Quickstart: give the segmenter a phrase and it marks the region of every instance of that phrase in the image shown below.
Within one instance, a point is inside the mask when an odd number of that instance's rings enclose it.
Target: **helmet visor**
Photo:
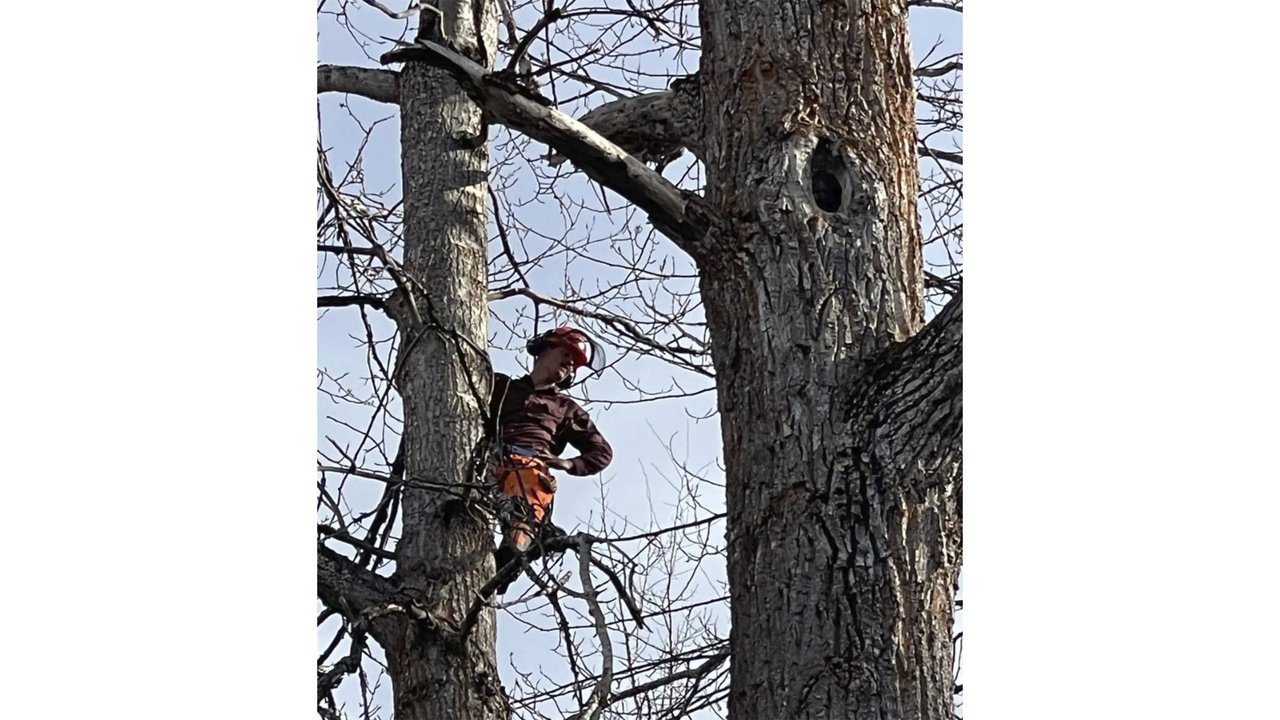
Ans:
[[[573,332],[563,337],[560,342],[570,353],[576,369],[583,367],[590,369],[592,373],[598,375],[605,367],[605,355],[601,347],[583,332]]]

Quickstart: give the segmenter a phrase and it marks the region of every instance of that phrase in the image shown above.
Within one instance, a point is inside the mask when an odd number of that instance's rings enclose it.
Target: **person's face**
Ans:
[[[554,382],[559,382],[570,376],[574,371],[573,359],[568,349],[558,344],[553,344],[551,348],[542,353],[535,359],[534,374],[547,381]]]

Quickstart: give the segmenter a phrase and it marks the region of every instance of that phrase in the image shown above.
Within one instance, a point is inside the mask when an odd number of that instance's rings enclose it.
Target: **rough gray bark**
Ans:
[[[322,64],[317,67],[317,92],[322,93],[329,92],[352,93],[377,101],[391,103],[397,102],[399,97],[398,84],[398,74],[392,71],[370,68]]]
[[[448,484],[475,482],[468,474],[481,436],[483,399],[488,397],[485,202],[488,166],[487,131],[478,108],[448,74],[422,64],[410,64],[400,73],[401,145],[404,204],[404,273],[412,282],[413,313],[398,313],[402,342],[394,375],[405,412],[404,443],[405,475]],[[403,533],[396,550],[396,579],[444,624],[402,620],[400,631],[385,644],[395,697],[395,716],[400,720],[505,718],[509,712],[496,667],[496,628],[492,610],[484,610],[468,636],[461,640],[450,631],[465,615],[477,592],[493,574],[492,532],[486,519],[446,492],[409,487],[402,494]],[[488,65],[496,41],[497,25],[494,3],[488,0],[457,0],[437,5],[444,12],[440,30],[461,51]],[[435,22],[427,12],[421,21],[429,33]]]
[[[317,584],[319,598],[330,608],[358,615],[365,613],[371,608],[383,605],[393,596],[395,589],[394,583],[349,561],[343,556],[321,544],[318,549],[318,571]]]
[[[707,199],[725,221],[713,229],[700,268],[718,383],[727,479],[732,674],[728,713],[734,718],[950,718],[953,584],[959,561],[959,302],[928,335],[935,342],[908,342],[922,327],[923,310],[912,77],[905,3],[835,3],[818,0],[704,0],[702,80]]]
[[[448,73],[416,62],[399,72],[329,73],[328,87],[400,103],[404,208],[404,254],[396,302],[387,306],[399,326],[401,341],[394,376],[404,406],[404,475],[443,484],[472,483],[473,456],[481,436],[482,412],[490,381],[486,348],[486,228],[485,201],[488,166],[487,131],[478,108]],[[465,638],[457,631],[477,592],[493,574],[491,527],[453,493],[413,485],[402,490],[403,532],[396,549],[396,570],[389,583],[376,583],[343,562],[336,553],[321,553],[320,597],[337,610],[353,598],[377,619],[374,633],[387,654],[398,720],[492,720],[510,715],[496,667],[494,611],[483,609]],[[455,0],[437,4],[443,17],[427,11],[422,18],[423,36],[448,42],[460,52],[488,67],[496,40],[496,4],[490,0]],[[384,97],[389,80],[398,93],[395,98]],[[322,68],[319,83],[324,90],[327,76]]]
[[[687,148],[695,157],[702,158],[701,135],[701,100],[699,79],[696,75],[675,80],[668,90],[625,98],[600,105],[580,117],[579,121],[641,161],[665,165]],[[560,165],[567,157],[554,152],[548,160],[552,166]]]

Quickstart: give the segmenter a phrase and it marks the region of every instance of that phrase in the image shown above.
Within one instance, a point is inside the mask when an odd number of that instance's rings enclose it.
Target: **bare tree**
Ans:
[[[369,1],[322,3],[319,10],[378,64],[319,67],[318,90],[352,95],[320,118],[319,235],[322,323],[337,314],[366,354],[363,369],[321,369],[320,389],[338,405],[320,461],[319,593],[327,639],[319,666],[320,714],[341,714],[333,692],[347,677],[361,688],[360,716],[375,717],[380,664],[390,675],[397,718],[684,717],[949,717],[953,711],[953,607],[960,556],[960,55],[926,51],[914,65],[907,37],[908,5],[636,0],[574,5],[457,0],[401,10]],[[589,327],[618,349],[615,379],[629,396],[595,398],[600,403],[706,403],[713,389],[725,464],[710,477],[669,457],[680,502],[668,515],[643,525],[602,503],[592,527],[548,543],[547,559],[522,567],[530,590],[502,604],[491,598],[493,515],[482,429],[491,368],[488,351],[564,317]],[[568,676],[557,678],[516,668],[510,688],[499,681],[495,609],[559,641]],[[398,116],[401,190],[372,187],[365,149]],[[342,117],[362,137],[344,159],[326,144],[326,126]],[[728,594],[688,579],[727,560]],[[669,382],[634,382],[624,367],[666,367]],[[727,513],[703,497],[722,477]],[[558,222],[529,212],[533,206],[558,210]],[[713,612],[729,601],[730,628]]]

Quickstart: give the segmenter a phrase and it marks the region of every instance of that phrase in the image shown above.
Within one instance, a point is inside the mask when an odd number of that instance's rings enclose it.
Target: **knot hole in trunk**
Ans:
[[[810,157],[810,187],[815,203],[820,210],[829,213],[842,213],[849,210],[857,179],[856,170],[847,154],[828,138],[820,138],[817,143]]]

